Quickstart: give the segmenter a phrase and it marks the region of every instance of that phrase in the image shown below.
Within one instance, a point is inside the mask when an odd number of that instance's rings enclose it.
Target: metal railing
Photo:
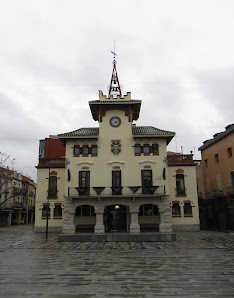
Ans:
[[[140,186],[127,186],[123,187],[69,187],[68,190],[68,196],[73,197],[98,197],[119,196],[127,196],[131,197],[144,196],[158,196],[165,195],[165,190],[164,186],[152,186],[147,188],[143,188]]]
[[[58,190],[47,190],[48,195],[48,199],[57,199],[58,197]]]
[[[175,188],[175,193],[177,197],[182,196],[187,196],[187,189],[185,188],[183,189]]]
[[[182,154],[172,154],[174,155],[169,155],[167,156],[168,164],[169,165],[174,165],[187,164],[191,164],[191,165],[195,164],[194,160],[193,159],[193,155],[191,154],[184,155]]]

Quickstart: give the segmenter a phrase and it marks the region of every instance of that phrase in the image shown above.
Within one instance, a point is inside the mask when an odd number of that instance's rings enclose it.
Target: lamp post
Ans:
[[[50,178],[49,180],[50,176],[50,160],[48,160],[49,164],[49,168],[48,179],[48,186],[47,197],[47,201],[46,216],[46,239],[48,239],[48,228],[49,212],[49,186]]]

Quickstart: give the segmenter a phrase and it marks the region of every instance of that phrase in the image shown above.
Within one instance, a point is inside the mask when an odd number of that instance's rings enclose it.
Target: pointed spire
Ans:
[[[119,96],[122,97],[121,87],[120,86],[117,72],[116,65],[117,64],[115,58],[116,54],[115,53],[111,51],[111,52],[114,56],[113,64],[113,68],[111,80],[109,88],[109,93],[108,97],[110,98],[111,95],[115,97]]]

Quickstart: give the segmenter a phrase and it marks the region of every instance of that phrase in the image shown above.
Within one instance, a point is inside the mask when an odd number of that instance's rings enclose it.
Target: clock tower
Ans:
[[[121,137],[132,135],[132,124],[133,120],[137,120],[139,116],[141,104],[141,100],[131,100],[131,92],[127,92],[127,95],[122,95],[122,92],[118,77],[115,58],[114,56],[113,64],[113,68],[110,85],[109,86],[109,92],[108,96],[103,95],[103,91],[99,91],[99,100],[91,101],[89,103],[92,115],[94,120],[99,122],[100,136],[102,135],[120,138]]]

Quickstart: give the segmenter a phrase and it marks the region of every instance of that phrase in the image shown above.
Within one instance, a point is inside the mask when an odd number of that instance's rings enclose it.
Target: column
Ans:
[[[62,230],[63,235],[64,234],[75,234],[75,225],[74,221],[75,215],[75,211],[71,210],[68,210],[64,211],[64,222]]]
[[[171,214],[171,209],[169,203],[169,196],[163,196],[161,200],[163,205],[159,206],[160,221],[159,228],[159,232],[164,233],[170,233],[174,231],[172,231]]]
[[[94,229],[94,233],[101,234],[101,233],[105,233],[105,228],[103,222],[104,207],[95,207],[96,219],[96,223]]]
[[[130,209],[131,219],[130,229],[130,233],[140,233],[140,226],[138,220],[138,215],[139,209],[138,207],[136,208],[132,208]]]

